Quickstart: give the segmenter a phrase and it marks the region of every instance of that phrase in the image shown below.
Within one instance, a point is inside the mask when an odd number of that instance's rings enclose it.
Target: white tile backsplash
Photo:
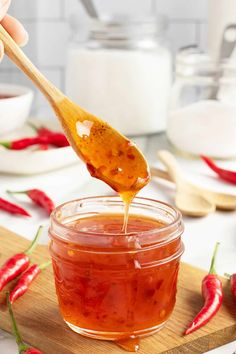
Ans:
[[[62,17],[62,9],[63,5],[61,1],[59,0],[35,0],[33,1],[37,3],[37,17],[40,18],[49,19],[53,19]],[[29,1],[31,0],[27,0]]]
[[[64,9],[64,14],[66,18],[67,18],[73,14],[79,14],[82,20],[86,15],[85,11],[82,5],[79,0],[62,0],[62,2]]]
[[[9,11],[10,14],[18,18],[19,19],[24,20],[33,19],[37,18],[37,6],[35,6],[37,2],[42,1],[40,0],[13,0],[11,3],[11,5]],[[59,1],[61,0],[57,0]]]
[[[205,19],[207,15],[207,9],[208,1],[206,0],[156,0],[156,11],[163,14],[167,15],[170,19],[179,19],[200,20]]]
[[[10,9],[10,13],[20,19],[27,29],[30,35],[30,39],[28,45],[23,49],[26,53],[53,82],[64,90],[64,82],[66,59],[66,53],[71,31],[69,21],[73,20],[74,28],[77,28],[82,37],[84,36],[87,16],[79,0],[13,0]],[[127,13],[135,15],[139,15],[150,14],[154,8],[157,13],[166,14],[169,18],[169,27],[167,35],[174,53],[181,47],[199,42],[202,48],[206,48],[206,34],[207,0],[118,0],[93,0],[98,11],[102,15],[111,15],[115,13]],[[0,82],[14,82],[33,86],[15,67],[6,57],[0,65]],[[37,93],[36,98],[35,106],[43,105],[45,102],[41,95]]]
[[[39,21],[37,26],[37,50],[38,52],[37,59],[39,66],[45,67],[52,67],[52,69],[56,66],[65,66],[69,35],[68,23],[64,21],[51,22],[49,21],[47,22]]]
[[[196,44],[197,38],[197,27],[195,23],[183,23],[172,21],[169,25],[169,27],[167,31],[167,38],[169,39],[173,54],[174,53],[175,54],[178,49],[182,47],[184,47],[191,44]]]

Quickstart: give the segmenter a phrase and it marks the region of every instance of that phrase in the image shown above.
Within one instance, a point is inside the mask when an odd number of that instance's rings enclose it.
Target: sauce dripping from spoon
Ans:
[[[144,157],[137,147],[129,140],[108,124],[99,118],[86,111],[67,97],[44,76],[33,64],[14,41],[5,29],[0,24],[0,38],[4,44],[5,52],[9,57],[37,86],[48,100],[59,120],[71,145],[80,158],[85,162],[91,175],[103,181],[120,194],[125,203],[130,204],[135,195],[149,182],[150,176],[148,165]],[[126,206],[126,213],[129,207]]]

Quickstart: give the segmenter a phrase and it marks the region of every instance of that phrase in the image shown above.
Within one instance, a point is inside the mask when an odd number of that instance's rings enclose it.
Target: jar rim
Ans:
[[[159,34],[165,31],[168,26],[168,18],[164,15],[153,16],[139,17],[132,17],[123,15],[123,16],[106,17],[102,17],[98,19],[90,19],[90,32],[93,37],[100,39],[104,38],[109,39],[119,39],[132,38],[137,36],[144,35]]]
[[[60,210],[67,205],[74,203],[80,203],[88,201],[108,201],[112,202],[123,203],[121,198],[117,196],[98,196],[94,197],[86,197],[78,199],[73,200],[62,204],[55,208],[51,215],[51,221],[61,229],[61,230],[78,233],[84,236],[94,236],[94,235],[102,237],[126,237],[138,234],[140,237],[149,236],[153,234],[163,233],[163,231],[168,234],[169,238],[164,241],[168,241],[174,237],[178,228],[182,225],[181,231],[183,231],[182,216],[181,212],[177,209],[169,204],[164,202],[149,198],[141,197],[135,197],[130,206],[138,205],[142,207],[143,206],[151,206],[155,204],[157,208],[159,206],[158,210],[162,210],[165,208],[169,210],[169,214],[172,211],[173,221],[161,227],[155,228],[150,230],[138,232],[124,233],[107,233],[91,232],[80,230],[74,230],[66,224],[60,222],[57,217],[58,212],[60,215]],[[64,238],[59,236],[59,238]]]
[[[194,45],[188,45],[190,46],[183,47],[179,50],[176,56],[176,64],[179,65],[183,65],[193,67],[200,67],[209,68],[209,70],[219,70],[221,67],[233,69],[236,69],[236,67],[235,63],[230,57],[228,58],[223,58],[220,60],[211,56],[210,53],[202,51],[198,46]]]

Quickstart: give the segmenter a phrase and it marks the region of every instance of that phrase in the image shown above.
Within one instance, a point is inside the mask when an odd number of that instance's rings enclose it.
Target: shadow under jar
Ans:
[[[162,328],[172,312],[175,304],[177,279],[180,259],[183,252],[183,244],[180,237],[183,232],[183,224],[181,215],[177,210],[166,204],[154,200],[142,198],[135,198],[130,208],[128,231],[125,235],[122,231],[124,212],[124,206],[119,197],[92,197],[69,202],[60,206],[52,213],[50,231],[50,251],[53,263],[57,296],[62,317],[71,329],[81,334],[98,339],[117,340],[123,338],[140,337],[152,334]]]

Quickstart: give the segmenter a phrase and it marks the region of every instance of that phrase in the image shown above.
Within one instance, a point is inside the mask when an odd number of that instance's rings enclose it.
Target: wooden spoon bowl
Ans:
[[[212,203],[215,204],[217,209],[228,211],[231,211],[236,209],[236,195],[225,193],[213,191],[203,187],[198,186],[192,183],[186,181],[186,185],[188,185],[189,189],[190,189],[196,193],[198,193],[203,196],[207,199]],[[152,177],[157,177],[163,180],[169,181],[173,183],[174,183],[168,172],[154,167],[151,168],[151,173]]]
[[[168,172],[172,180],[175,182],[176,186],[175,204],[178,209],[184,214],[190,216],[200,217],[205,216],[214,211],[215,211],[215,207],[214,203],[213,203],[193,189],[191,187],[188,183],[184,178],[181,170],[174,156],[168,151],[162,150],[164,151],[158,151],[158,156],[167,169]]]

